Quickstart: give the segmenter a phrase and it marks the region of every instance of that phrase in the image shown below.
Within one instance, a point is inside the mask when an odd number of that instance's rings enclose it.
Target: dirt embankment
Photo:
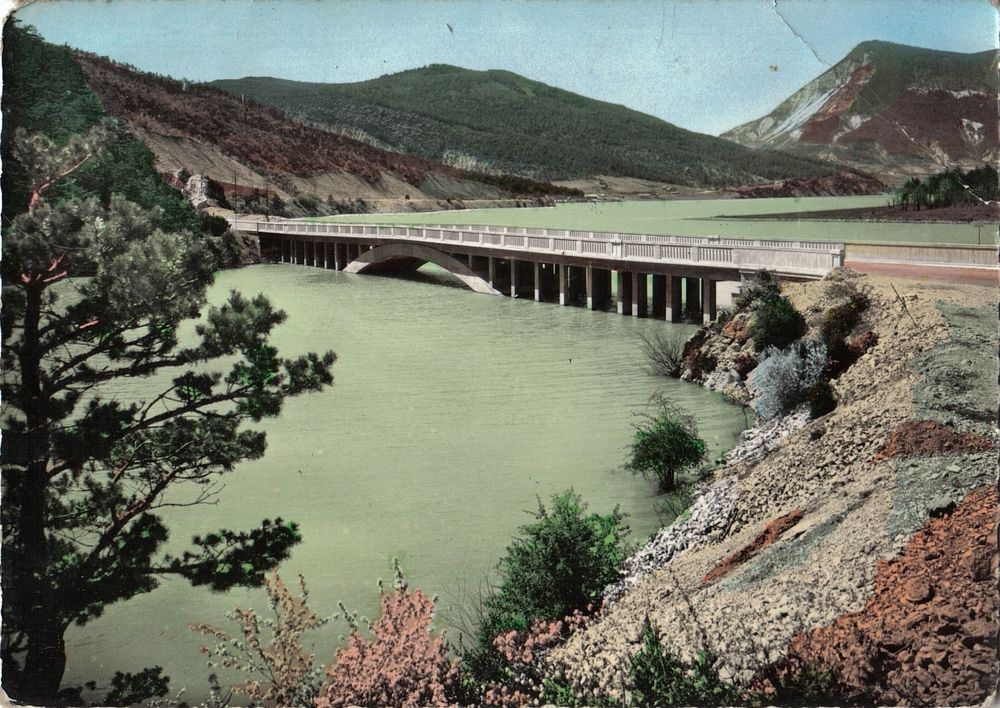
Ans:
[[[851,171],[841,171],[834,174],[811,178],[795,178],[767,184],[750,185],[731,189],[738,197],[748,198],[859,195],[879,194],[887,191],[887,185],[876,177]]]
[[[951,633],[931,657],[924,651],[900,658],[903,646],[891,645],[901,667],[920,666],[920,695],[948,705],[984,697],[996,671],[980,672],[987,628],[995,632],[996,592],[981,600],[960,600],[957,619],[943,616],[935,603],[906,600],[896,586],[912,579],[938,577],[941,555],[911,551],[922,543],[913,536],[934,516],[977,520],[978,530],[969,530],[983,554],[996,554],[996,535],[988,532],[998,513],[994,502],[968,517],[954,510],[968,494],[996,484],[996,296],[995,289],[882,280],[843,273],[828,281],[786,285],[785,291],[816,336],[825,311],[843,300],[844,278],[868,290],[871,302],[853,334],[874,331],[879,340],[832,384],[839,402],[833,413],[785,427],[775,449],[762,457],[738,456],[715,476],[730,491],[718,501],[729,506],[726,526],[651,564],[602,617],[548,656],[550,670],[589,697],[627,692],[630,658],[639,648],[646,619],[669,651],[690,663],[702,649],[717,654],[722,675],[747,688],[756,675],[785,658],[793,641],[823,627],[839,627],[867,608],[869,625],[914,647],[941,628]],[[858,632],[838,629],[829,667],[839,683],[850,686],[854,676],[886,677],[883,699],[892,699],[889,663],[864,667],[890,648]],[[981,597],[974,578],[992,572],[976,559],[976,576],[956,570],[940,594]],[[733,365],[748,343],[736,344],[735,329],[710,334],[708,348]],[[907,443],[907,429],[925,420],[949,430],[930,448]],[[941,661],[939,655],[956,641],[973,653],[953,664]],[[878,456],[891,447],[896,454]]]

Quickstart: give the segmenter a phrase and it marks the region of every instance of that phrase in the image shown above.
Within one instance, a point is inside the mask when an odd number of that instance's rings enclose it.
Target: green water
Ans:
[[[441,596],[439,619],[446,624],[469,587],[475,587],[495,564],[519,525],[529,522],[537,501],[572,486],[598,511],[607,512],[618,503],[628,514],[634,538],[643,539],[658,526],[653,485],[620,470],[634,417],[654,390],[662,390],[696,417],[713,456],[734,444],[744,420],[740,410],[700,387],[648,375],[637,340],[638,334],[664,327],[693,327],[485,295],[439,284],[346,274],[288,265],[267,265],[222,273],[209,295],[219,303],[233,287],[248,295],[264,292],[290,315],[274,336],[283,354],[334,348],[336,385],[326,391],[289,400],[281,417],[267,422],[268,451],[262,460],[244,464],[230,475],[216,505],[170,510],[171,549],[181,549],[191,535],[225,527],[249,528],[267,516],[299,521],[304,539],[280,570],[289,581],[302,572],[310,585],[310,605],[322,615],[335,613],[338,602],[373,617],[378,605],[377,579],[392,577],[391,558],[399,558],[411,585]],[[189,703],[206,696],[208,670],[197,648],[204,640],[187,628],[189,623],[206,622],[231,627],[223,615],[237,606],[266,608],[262,590],[215,594],[169,578],[156,591],[110,608],[102,618],[69,632],[67,686],[93,679],[106,684],[111,673],[160,664]],[[328,663],[345,628],[336,622],[315,634],[315,652]],[[143,390],[119,390],[121,399],[141,396]]]
[[[420,224],[486,224],[525,227],[659,234],[832,241],[939,243],[976,244],[980,236],[983,244],[996,242],[996,227],[984,226],[979,230],[972,224],[892,223],[809,220],[797,221],[766,220],[763,216],[767,214],[882,206],[887,204],[888,196],[749,199],[718,199],[574,203],[559,204],[554,207],[463,210],[430,213],[380,214],[327,217],[322,220]],[[763,215],[761,220],[723,219],[714,217]]]

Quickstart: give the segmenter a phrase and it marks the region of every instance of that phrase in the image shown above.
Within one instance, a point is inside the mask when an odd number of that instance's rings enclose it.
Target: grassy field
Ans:
[[[570,203],[544,208],[459,210],[445,212],[355,215],[322,218],[317,220],[396,224],[481,224],[634,233],[761,238],[855,242],[939,243],[975,244],[980,237],[983,244],[996,244],[996,228],[966,224],[896,223],[844,221],[783,221],[767,219],[766,214],[880,206],[887,204],[887,196],[752,199],[715,199],[582,203]],[[723,217],[761,215],[761,219],[730,220]]]

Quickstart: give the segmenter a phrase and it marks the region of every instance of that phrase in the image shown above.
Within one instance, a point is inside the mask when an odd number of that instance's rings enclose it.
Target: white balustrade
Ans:
[[[362,236],[421,242],[447,242],[487,247],[493,249],[561,254],[576,254],[604,259],[660,263],[694,264],[701,263],[724,268],[742,269],[769,268],[806,276],[818,276],[843,263],[844,245],[839,243],[753,239],[617,233],[515,227],[455,225],[431,225],[416,227],[394,225],[230,220],[232,228],[256,233],[303,234],[327,237],[342,236]]]

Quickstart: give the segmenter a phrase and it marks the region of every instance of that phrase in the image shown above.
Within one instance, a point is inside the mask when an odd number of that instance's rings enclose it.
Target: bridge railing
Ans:
[[[232,228],[248,232],[327,237],[345,236],[386,238],[431,243],[479,246],[492,249],[628,261],[709,265],[743,270],[765,268],[806,275],[821,275],[843,263],[844,244],[771,240],[631,234],[486,226],[411,226],[281,221],[230,220]]]

